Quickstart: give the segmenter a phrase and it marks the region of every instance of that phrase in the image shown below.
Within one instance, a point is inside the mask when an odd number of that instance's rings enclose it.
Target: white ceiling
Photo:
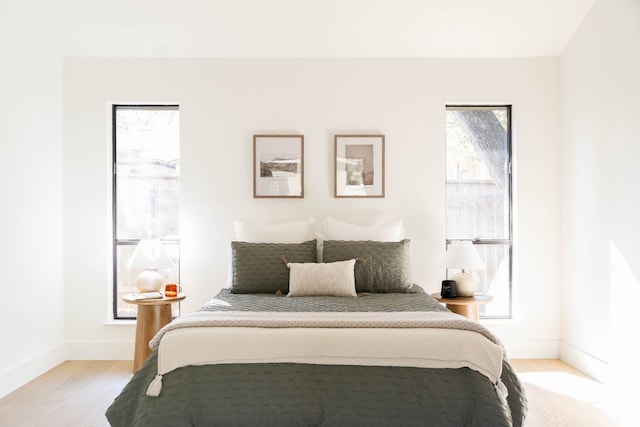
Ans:
[[[66,56],[215,57],[523,57],[560,55],[595,0],[153,0],[115,0],[105,1],[59,0],[55,2],[43,2],[39,18],[25,8],[22,19],[4,15],[20,29],[30,24],[36,32],[56,23]],[[7,3],[17,8],[23,2],[15,1]]]

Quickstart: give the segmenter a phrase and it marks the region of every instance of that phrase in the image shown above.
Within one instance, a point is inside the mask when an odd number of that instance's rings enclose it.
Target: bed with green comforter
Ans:
[[[156,349],[105,413],[112,426],[493,426],[523,426],[526,410],[526,396],[505,355],[499,380],[509,393],[505,397],[496,391],[496,385],[483,374],[468,368],[420,368],[409,366],[365,366],[356,364],[278,363],[223,363],[184,366],[163,374],[161,392],[156,396],[147,395],[148,387],[158,373],[158,353]],[[225,289],[201,309],[200,313],[245,311],[253,313],[276,312],[291,313],[446,312],[445,308],[416,285],[411,293],[394,293],[361,294],[356,298],[328,297],[304,297],[292,298],[263,294],[235,294]]]

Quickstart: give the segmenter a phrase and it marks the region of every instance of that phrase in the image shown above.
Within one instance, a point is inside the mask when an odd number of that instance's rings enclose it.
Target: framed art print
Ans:
[[[335,175],[334,179],[335,197],[374,197],[383,198],[385,194],[385,152],[385,135],[335,135],[334,148],[334,165]]]
[[[253,135],[253,148],[254,166],[253,170],[254,182],[254,198],[304,198],[304,139],[303,135]]]

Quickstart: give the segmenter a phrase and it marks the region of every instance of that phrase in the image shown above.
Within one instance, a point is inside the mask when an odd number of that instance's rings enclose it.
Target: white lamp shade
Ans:
[[[466,269],[471,270],[484,269],[485,265],[471,241],[455,240],[450,243],[447,251],[439,264],[440,267],[450,269]]]
[[[162,243],[159,239],[149,239],[147,240],[141,240],[138,244],[128,264],[128,268],[142,268],[147,269],[168,268],[173,266],[173,263],[166,252]]]

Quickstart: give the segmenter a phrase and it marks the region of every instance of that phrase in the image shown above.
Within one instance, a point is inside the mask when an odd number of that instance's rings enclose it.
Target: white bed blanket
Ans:
[[[481,325],[457,315],[441,312],[368,312],[364,313],[272,312],[199,312],[179,318],[163,328],[150,343],[151,348],[158,348],[158,374],[146,393],[152,397],[160,394],[163,375],[183,366],[194,365],[243,363],[297,363],[375,366],[399,366],[425,368],[470,368],[489,378],[502,398],[506,397],[506,391],[500,381],[504,351],[499,341]]]

